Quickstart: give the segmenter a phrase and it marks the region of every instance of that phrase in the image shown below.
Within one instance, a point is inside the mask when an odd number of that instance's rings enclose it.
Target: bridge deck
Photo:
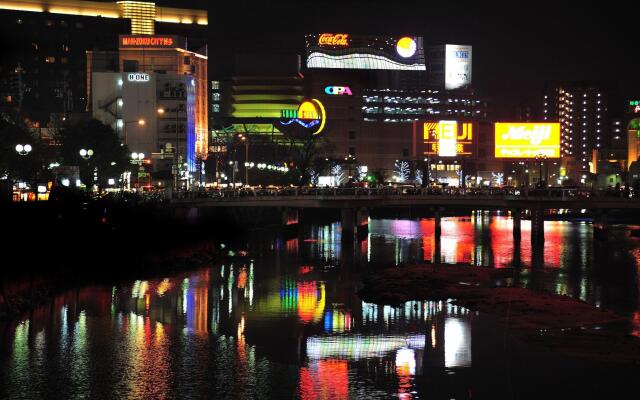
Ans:
[[[640,210],[640,199],[634,198],[602,197],[570,197],[566,198],[550,196],[480,195],[363,195],[306,195],[260,196],[201,198],[185,198],[172,200],[172,205],[176,207],[264,207],[287,208],[365,208],[422,207],[440,207],[498,209],[622,209],[628,210],[635,209]]]

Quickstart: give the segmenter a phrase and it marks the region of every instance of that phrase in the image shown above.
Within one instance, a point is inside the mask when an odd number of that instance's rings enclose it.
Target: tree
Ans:
[[[307,185],[312,179],[314,173],[318,173],[328,166],[327,157],[333,150],[333,146],[328,142],[324,136],[319,138],[311,136],[303,140],[289,138],[289,153],[293,161],[292,171],[299,185]]]
[[[94,172],[97,168],[97,178],[96,184],[100,187],[104,187],[110,178],[117,179],[130,165],[130,161],[128,148],[120,142],[116,133],[108,126],[95,119],[89,119],[73,123],[65,124],[57,135],[61,145],[61,155],[64,165],[79,165],[82,182],[89,186],[94,182]],[[93,149],[93,155],[86,160],[79,153],[81,149]]]
[[[410,177],[410,171],[411,173],[410,167],[408,162],[403,160],[396,161],[394,165],[394,173],[397,181],[400,182],[406,182]]]
[[[46,169],[47,147],[28,127],[26,117],[14,109],[3,106],[0,110],[0,177],[5,177],[12,183],[22,180],[34,183],[37,176],[42,176],[42,170]],[[32,150],[28,154],[24,155],[19,154],[15,149],[18,144],[24,145],[28,144],[32,146]]]

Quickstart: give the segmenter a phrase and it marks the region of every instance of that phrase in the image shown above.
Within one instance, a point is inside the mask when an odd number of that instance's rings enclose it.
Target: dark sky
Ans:
[[[500,114],[507,115],[511,106],[523,101],[539,107],[541,93],[545,83],[555,81],[599,80],[612,81],[619,88],[622,98],[640,97],[640,80],[636,75],[636,47],[637,35],[634,30],[633,8],[626,9],[618,2],[592,2],[577,3],[573,8],[562,4],[562,0],[496,2],[486,1],[425,0],[419,1],[375,1],[297,0],[261,1],[235,0],[231,2],[221,1],[189,0],[177,1],[165,0],[157,3],[185,7],[209,8],[209,23],[212,42],[224,37],[235,36],[265,38],[272,36],[289,37],[299,45],[302,41],[302,34],[313,32],[342,32],[372,34],[415,34],[424,36],[425,44],[473,44],[473,85],[483,93],[493,98]]]

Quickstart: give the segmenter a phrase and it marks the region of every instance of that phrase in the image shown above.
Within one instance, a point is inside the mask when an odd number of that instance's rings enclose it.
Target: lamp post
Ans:
[[[235,191],[235,168],[236,170],[235,160],[231,160],[227,163],[231,166],[232,172],[232,182],[233,188]]]
[[[546,163],[547,158],[546,154],[539,154],[535,156],[536,161],[539,163],[539,187],[542,188],[543,186],[543,176],[542,178],[543,170],[543,163],[547,164]]]
[[[132,163],[138,165],[138,170],[136,178],[139,187],[139,183],[140,171],[143,170],[142,165],[145,155],[144,153],[139,153],[133,152],[131,155]]]
[[[21,156],[25,156],[31,152],[33,147],[29,144],[17,144],[15,147],[16,152]],[[35,181],[33,185],[34,187],[34,192],[36,189],[36,183]],[[37,200],[37,194],[35,194],[36,198]]]
[[[85,149],[83,148],[79,150],[79,152],[80,156],[87,161],[87,165],[89,165],[88,160],[93,156],[94,152],[92,149]],[[97,173],[97,167],[95,168],[93,172],[94,173],[92,181],[92,189],[95,184],[95,181]]]
[[[248,186],[249,184],[248,180],[249,170],[248,149],[249,143],[248,136],[242,133],[238,135],[238,137],[245,145],[245,185]]]

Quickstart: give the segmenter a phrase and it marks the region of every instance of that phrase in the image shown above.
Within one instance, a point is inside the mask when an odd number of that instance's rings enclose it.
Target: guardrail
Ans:
[[[629,191],[591,191],[580,189],[531,189],[501,188],[480,189],[462,188],[440,189],[418,188],[309,188],[288,187],[276,189],[243,189],[201,190],[178,192],[174,192],[174,200],[191,199],[231,200],[236,199],[289,198],[293,197],[300,198],[326,200],[333,198],[353,197],[358,198],[397,198],[401,197],[422,198],[454,198],[485,199],[492,198],[506,200],[541,200],[545,199],[556,200],[604,199],[639,200],[640,197],[632,197]]]

